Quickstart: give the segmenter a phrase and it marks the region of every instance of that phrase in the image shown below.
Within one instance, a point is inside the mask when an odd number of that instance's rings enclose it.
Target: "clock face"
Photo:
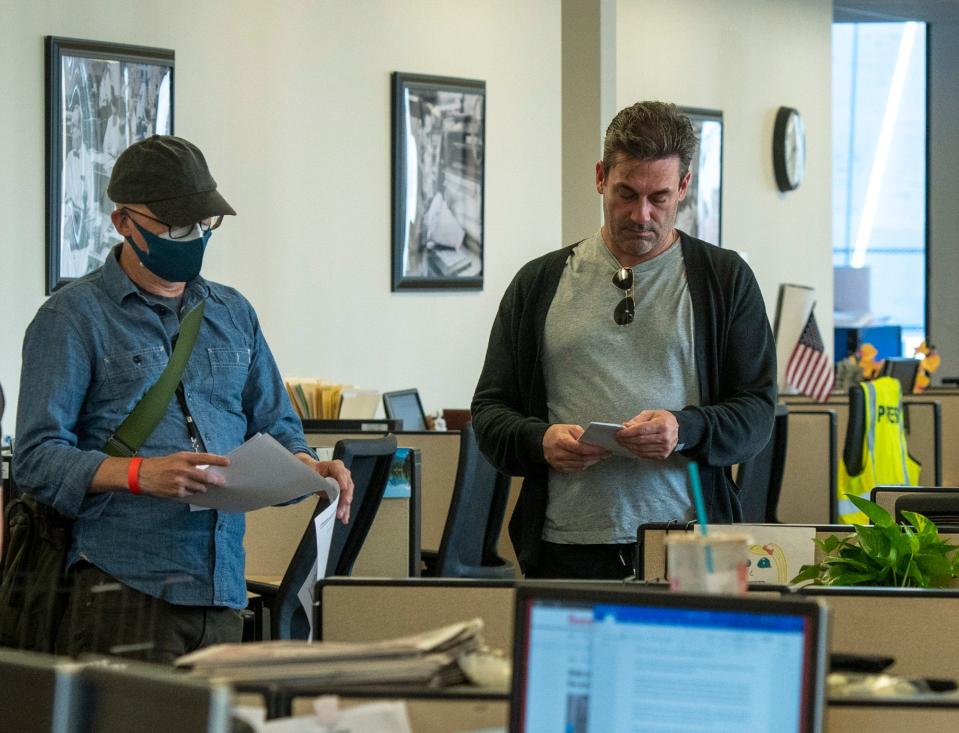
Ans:
[[[805,164],[805,134],[803,122],[798,110],[782,106],[778,111],[775,122],[773,138],[773,157],[774,169],[777,185],[781,191],[789,191],[798,187],[803,180]]]
[[[801,183],[804,174],[805,152],[804,126],[799,113],[794,111],[789,117],[786,128],[784,144],[786,174],[792,187],[796,188]]]

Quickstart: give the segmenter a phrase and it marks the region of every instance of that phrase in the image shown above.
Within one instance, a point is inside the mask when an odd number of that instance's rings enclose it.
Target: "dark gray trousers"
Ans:
[[[56,653],[75,657],[84,654],[102,654],[163,664],[172,664],[177,657],[210,644],[241,642],[243,622],[239,612],[231,608],[174,605],[132,589],[91,564],[80,561],[69,571],[72,589],[58,635]]]

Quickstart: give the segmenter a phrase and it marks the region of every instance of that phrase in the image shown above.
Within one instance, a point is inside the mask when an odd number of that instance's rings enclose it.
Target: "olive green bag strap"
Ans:
[[[133,457],[150,436],[162,419],[180,381],[195,344],[203,317],[205,303],[201,301],[199,305],[192,309],[183,319],[173,352],[166,367],[158,379],[140,400],[128,416],[108,440],[103,450],[110,456],[119,457]]]

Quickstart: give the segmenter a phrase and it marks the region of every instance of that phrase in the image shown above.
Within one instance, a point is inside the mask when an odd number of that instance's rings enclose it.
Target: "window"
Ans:
[[[833,261],[836,272],[836,325],[869,325],[867,312],[873,316],[871,325],[901,326],[903,354],[910,355],[925,335],[926,291],[926,24],[909,22],[905,23],[834,23],[833,28]]]

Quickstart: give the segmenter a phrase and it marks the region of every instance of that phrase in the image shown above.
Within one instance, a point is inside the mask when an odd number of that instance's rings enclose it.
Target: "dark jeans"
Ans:
[[[103,654],[163,664],[172,664],[177,657],[204,646],[241,641],[243,623],[239,613],[231,608],[173,605],[130,588],[91,564],[81,561],[70,570],[72,589],[57,639],[57,653],[76,657],[81,654]]]
[[[634,574],[633,565],[634,561],[635,543],[586,545],[559,544],[542,541],[539,560],[535,567],[528,567],[525,577],[529,579],[611,579],[620,580]]]

